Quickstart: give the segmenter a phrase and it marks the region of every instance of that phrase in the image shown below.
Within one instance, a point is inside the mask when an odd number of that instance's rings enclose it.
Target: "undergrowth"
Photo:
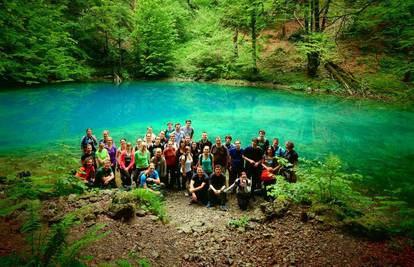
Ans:
[[[324,213],[331,213],[335,218],[335,220],[361,230],[365,234],[382,234],[391,235],[395,234],[404,235],[414,238],[414,209],[409,207],[407,203],[393,196],[380,196],[372,197],[364,195],[354,187],[356,181],[363,181],[362,175],[346,173],[342,171],[340,159],[337,156],[329,155],[324,162],[302,160],[301,164],[296,171],[298,178],[297,183],[289,183],[283,177],[278,176],[276,182],[268,193],[272,197],[280,199],[287,199],[299,204],[304,204],[311,205],[310,210],[318,215],[324,215]]]

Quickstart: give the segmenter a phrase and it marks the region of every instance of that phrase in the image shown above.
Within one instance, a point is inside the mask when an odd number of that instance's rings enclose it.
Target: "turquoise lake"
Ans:
[[[340,156],[344,163],[345,170],[366,175],[366,187],[380,193],[385,190],[402,188],[402,194],[406,200],[414,200],[414,107],[404,107],[364,100],[346,100],[332,96],[316,96],[259,88],[226,86],[198,83],[140,82],[129,82],[116,87],[110,83],[76,83],[53,85],[31,88],[3,88],[0,92],[0,155],[6,155],[12,151],[16,153],[28,153],[33,150],[51,150],[62,144],[67,144],[77,149],[87,127],[91,127],[97,137],[101,138],[102,130],[109,129],[113,138],[118,142],[121,137],[125,137],[134,143],[136,138],[144,135],[147,126],[152,126],[157,134],[165,128],[168,121],[184,123],[187,118],[192,120],[196,139],[199,140],[202,131],[207,131],[211,140],[216,136],[230,134],[235,138],[239,138],[244,146],[248,145],[251,138],[257,135],[258,129],[265,129],[267,138],[272,139],[277,136],[283,143],[287,140],[293,141],[300,156],[309,159],[322,159],[330,153]]]

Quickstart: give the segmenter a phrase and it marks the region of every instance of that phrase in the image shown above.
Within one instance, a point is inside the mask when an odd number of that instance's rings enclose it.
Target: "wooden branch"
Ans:
[[[296,15],[296,11],[293,11],[293,14],[296,20],[302,28],[306,31],[306,30],[305,26],[304,26]]]

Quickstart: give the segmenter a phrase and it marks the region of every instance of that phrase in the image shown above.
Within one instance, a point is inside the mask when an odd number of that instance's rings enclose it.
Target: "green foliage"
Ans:
[[[297,45],[298,50],[304,58],[308,55],[312,53],[317,53],[319,56],[321,62],[323,63],[334,60],[336,55],[336,47],[335,43],[331,37],[327,34],[318,32],[314,32],[307,35],[305,41],[298,42]]]
[[[145,0],[143,1],[139,1],[138,6],[136,20],[136,29],[133,34],[136,46],[135,56],[140,68],[140,73],[146,77],[151,78],[165,76],[172,71],[173,65],[173,51],[178,36],[174,17],[172,11],[167,9],[164,5],[164,1],[156,0]]]
[[[2,36],[0,39],[0,72],[1,80],[5,81],[32,84],[30,83],[48,82],[54,80],[70,80],[88,77],[90,72],[89,68],[82,64],[84,61],[85,57],[81,50],[77,47],[77,43],[72,37],[67,27],[61,19],[67,6],[60,4],[51,5],[46,1],[18,1],[3,1],[0,11],[0,21]]]
[[[27,235],[32,248],[30,256],[22,255],[13,255],[13,261],[11,258],[1,259],[0,262],[3,266],[17,266],[15,262],[19,262],[18,266],[86,266],[78,256],[81,249],[106,236],[110,233],[101,231],[106,225],[96,225],[89,229],[86,234],[71,243],[66,242],[69,231],[75,224],[75,217],[73,214],[69,214],[60,222],[52,226],[50,231],[45,236],[42,230],[38,212],[38,206],[33,206],[30,210],[31,212],[29,218],[22,226],[21,231]]]
[[[71,194],[80,194],[84,192],[88,188],[83,181],[82,181],[77,177],[72,175],[66,177],[58,178],[56,182],[55,183],[54,193],[58,196],[63,196]]]
[[[133,196],[138,200],[142,202],[143,204],[142,208],[146,209],[150,211],[159,217],[163,222],[167,222],[167,216],[164,205],[161,199],[161,197],[150,190],[140,188],[132,191]]]
[[[239,228],[245,228],[248,224],[250,220],[251,219],[247,216],[243,216],[238,219],[232,219],[229,221],[229,225],[230,227]]]

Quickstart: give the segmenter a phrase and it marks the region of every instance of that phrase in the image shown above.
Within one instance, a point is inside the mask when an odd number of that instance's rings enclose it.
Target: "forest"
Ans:
[[[400,101],[413,98],[414,1],[371,0],[367,1],[331,0],[245,0],[238,1],[222,0],[94,0],[34,1],[6,0],[0,3],[0,78],[2,84],[32,84],[69,81],[82,81],[98,79],[161,79],[168,78],[198,80],[235,80],[258,81],[288,87],[295,90],[316,90],[362,96],[377,95],[397,97]]]

